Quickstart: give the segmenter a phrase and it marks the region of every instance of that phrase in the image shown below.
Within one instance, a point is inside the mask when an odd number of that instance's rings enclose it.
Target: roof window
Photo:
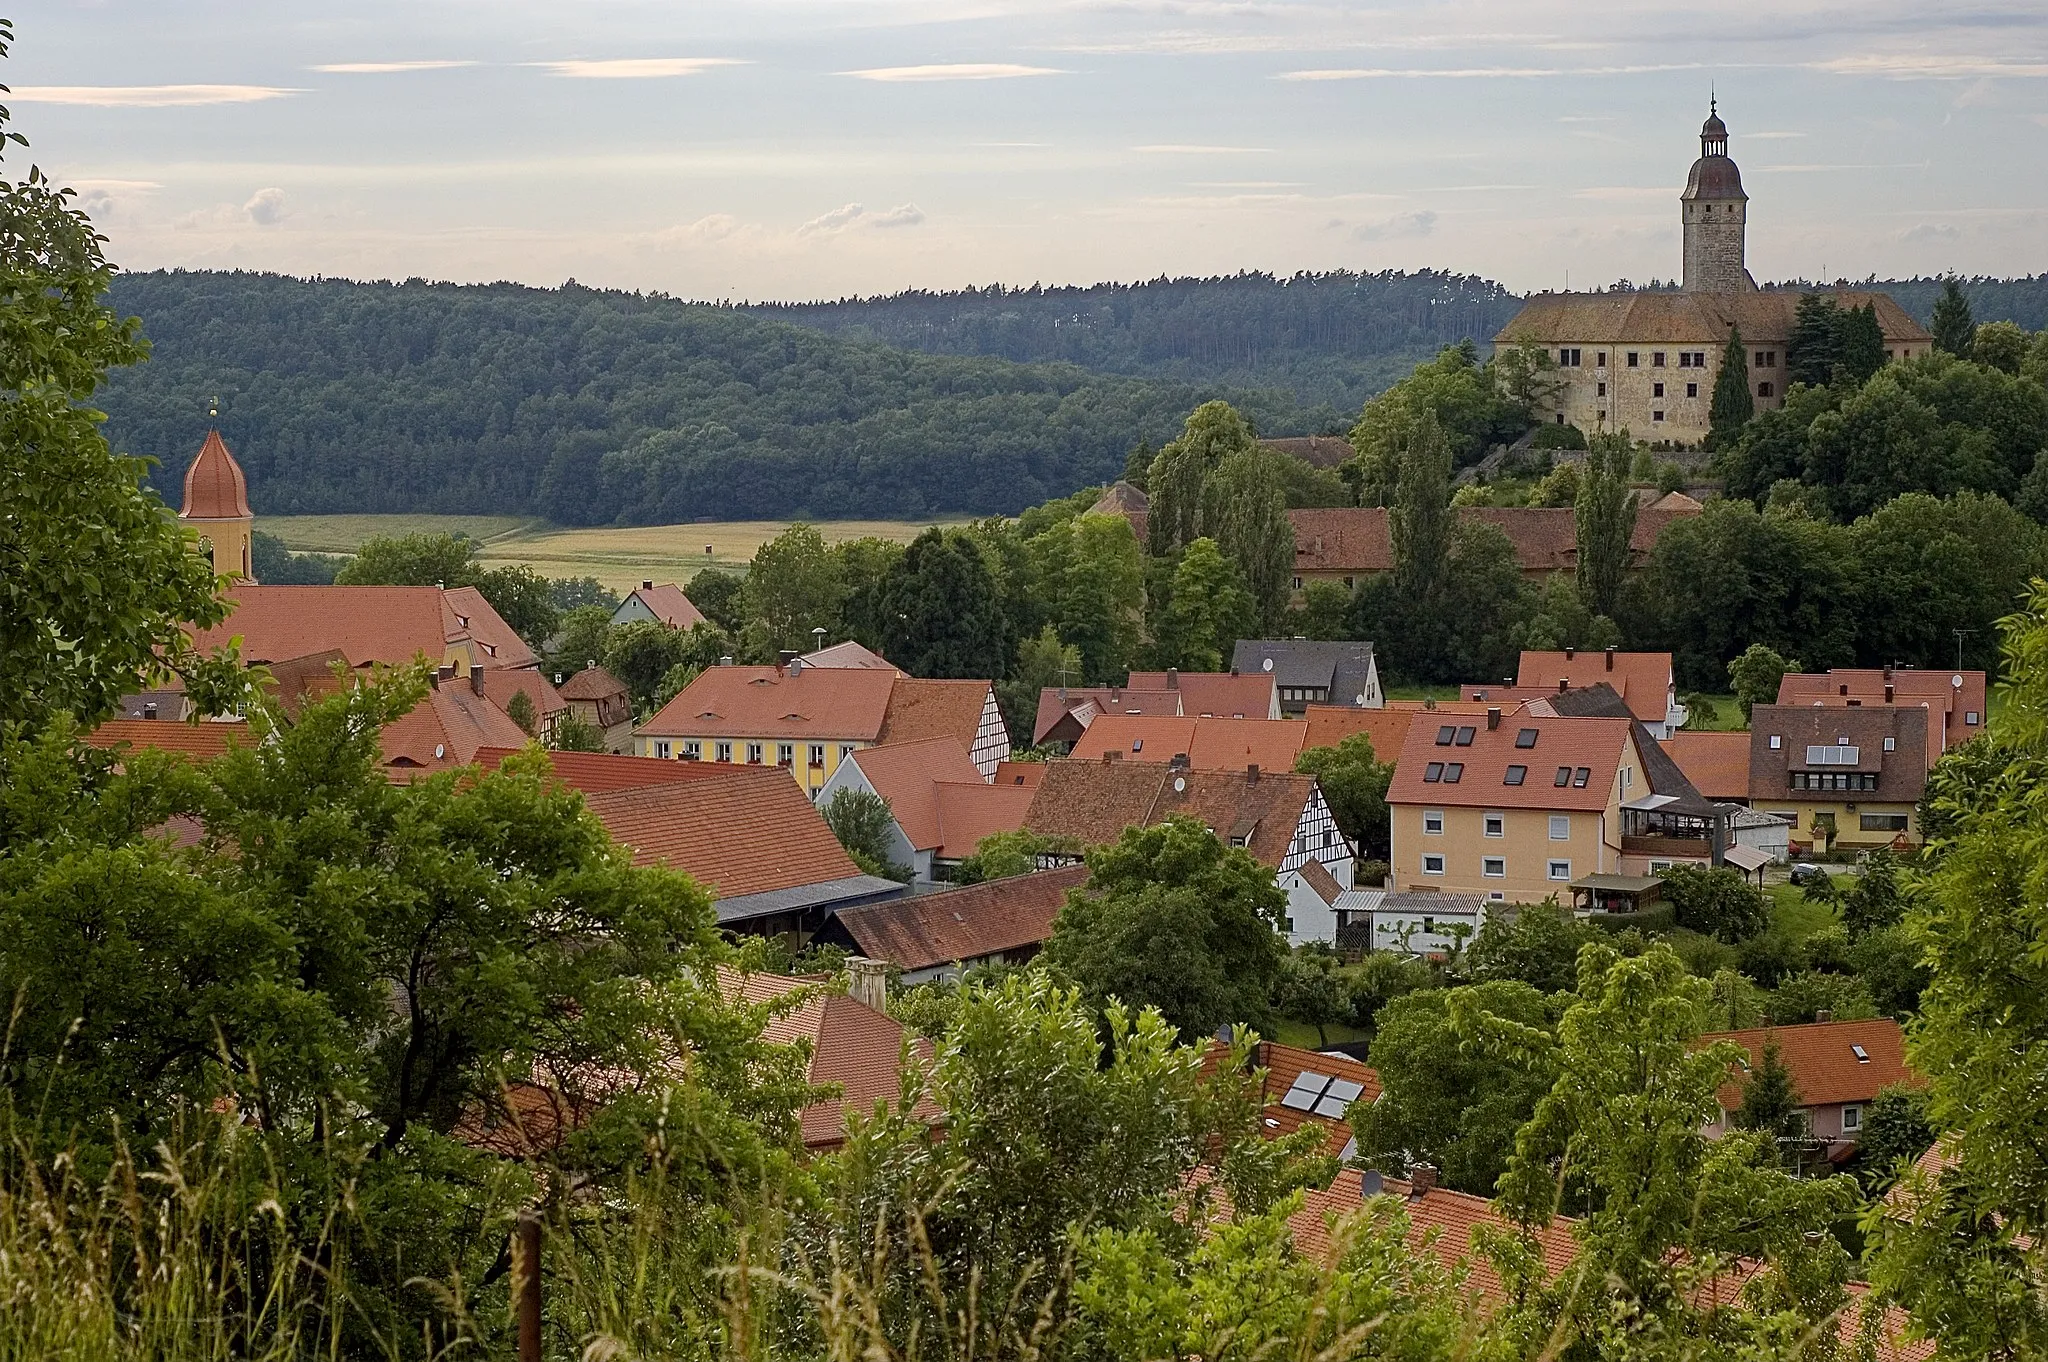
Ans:
[[[1571,768],[1567,766],[1558,766],[1556,770],[1554,785],[1560,788],[1568,786],[1571,775]]]
[[[1526,765],[1512,764],[1507,767],[1504,778],[1504,784],[1510,786],[1519,786],[1524,784],[1528,769]]]
[[[1465,726],[1457,728],[1455,742],[1459,746],[1469,746],[1473,744],[1476,734],[1476,728],[1472,726]]]
[[[1861,1044],[1852,1044],[1850,1048],[1859,1064],[1866,1064],[1871,1062],[1868,1052]]]
[[[1432,762],[1427,765],[1423,778],[1425,783],[1437,783],[1442,779],[1444,766],[1443,762]]]
[[[1575,769],[1572,783],[1575,788],[1584,788],[1588,785],[1591,773],[1590,768],[1581,766]]]
[[[1444,768],[1443,783],[1457,783],[1461,781],[1465,763],[1459,762],[1450,762]]]
[[[1444,746],[1452,744],[1456,731],[1455,727],[1447,725],[1439,728],[1435,741],[1436,745]]]
[[[1523,728],[1518,731],[1514,745],[1519,749],[1532,749],[1536,744],[1539,730],[1532,728]]]

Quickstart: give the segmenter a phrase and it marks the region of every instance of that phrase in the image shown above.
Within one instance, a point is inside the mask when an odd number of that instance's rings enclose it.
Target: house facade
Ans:
[[[828,804],[841,789],[876,795],[888,802],[892,818],[889,860],[912,871],[914,885],[933,885],[949,879],[951,868],[975,852],[980,840],[994,833],[1020,829],[1034,792],[1019,785],[986,782],[957,737],[942,737],[860,748],[840,760],[817,794],[817,803]]]
[[[1834,669],[1822,674],[1787,673],[1781,680],[1777,704],[1851,708],[1883,705],[1922,708],[1929,711],[1927,758],[1930,769],[1942,754],[1983,733],[1988,720],[1987,674],[1980,670],[1919,669],[1887,666],[1882,668]]]
[[[1311,704],[1378,709],[1386,705],[1372,643],[1292,639],[1288,640],[1239,640],[1231,661],[1234,673],[1271,675],[1281,712],[1299,718]]]
[[[1867,706],[1759,705],[1752,708],[1750,740],[1750,807],[1789,820],[1789,852],[1796,855],[1916,845],[1920,840],[1918,803],[1925,787],[1931,710],[1915,706]]]
[[[1835,1021],[1702,1034],[1700,1045],[1731,1040],[1746,1052],[1730,1081],[1719,1090],[1720,1115],[1706,1126],[1707,1135],[1717,1138],[1732,1129],[1734,1113],[1740,1108],[1748,1081],[1762,1063],[1765,1050],[1773,1044],[1797,1094],[1808,1136],[1828,1160],[1838,1161],[1859,1142],[1870,1103],[1888,1087],[1917,1085],[1921,1079],[1907,1066],[1900,1023],[1890,1018],[1853,1021]]]
[[[638,588],[626,596],[612,614],[611,623],[615,626],[639,620],[652,620],[670,628],[686,630],[708,620],[687,597],[680,586],[673,583],[658,585],[651,579],[644,579]]]

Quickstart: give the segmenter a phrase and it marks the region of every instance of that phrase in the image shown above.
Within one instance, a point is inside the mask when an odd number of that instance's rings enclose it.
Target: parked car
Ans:
[[[1821,881],[1827,878],[1826,872],[1816,864],[1802,862],[1794,865],[1790,871],[1789,882],[1794,886],[1800,886]]]

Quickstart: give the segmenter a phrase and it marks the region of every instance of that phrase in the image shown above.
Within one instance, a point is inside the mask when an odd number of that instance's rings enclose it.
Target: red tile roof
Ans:
[[[888,801],[896,822],[916,851],[936,849],[945,840],[941,825],[939,791],[941,781],[981,785],[980,775],[968,756],[967,747],[957,738],[949,736],[863,748],[850,757],[875,792]]]
[[[185,473],[181,518],[191,520],[247,519],[252,515],[247,496],[246,480],[242,470],[229,451],[217,430],[209,430],[200,450]]]
[[[1616,651],[1576,650],[1572,653],[1524,651],[1520,656],[1516,686],[1534,692],[1555,691],[1566,681],[1576,689],[1604,682],[1620,695],[1636,718],[1653,723],[1663,723],[1667,717],[1673,676],[1671,653],[1636,653]]]
[[[820,667],[836,669],[868,669],[901,672],[894,664],[856,641],[846,640],[803,655],[799,660],[807,667]]]
[[[1663,748],[1702,795],[1711,800],[1747,800],[1750,796],[1750,738],[1747,732],[1681,731],[1663,742]]]
[[[652,613],[655,619],[671,628],[688,629],[708,621],[700,610],[689,600],[680,586],[670,583],[658,585],[643,585],[630,593],[629,599],[636,599]]]
[[[884,672],[894,678],[877,744],[891,744],[940,737],[953,737],[971,752],[993,692],[992,683],[983,680],[925,679]]]
[[[1944,669],[1880,668],[1853,669],[1839,668],[1823,674],[1788,674],[1781,679],[1778,705],[1875,706],[1891,703],[1901,707],[1919,706],[1939,712],[1928,727],[1927,759],[1930,768],[1943,752],[1982,733],[1987,720],[1987,676],[1982,670],[1949,671]],[[1886,686],[1891,687],[1891,698],[1887,701]],[[1974,713],[1977,723],[1967,722]],[[1960,687],[1951,683],[1960,677]]]
[[[1399,1199],[1410,1224],[1408,1243],[1417,1252],[1426,1251],[1446,1266],[1463,1264],[1470,1270],[1469,1282],[1477,1297],[1496,1302],[1506,1299],[1504,1283],[1475,1243],[1475,1232],[1482,1226],[1517,1235],[1532,1235],[1547,1273],[1553,1277],[1570,1269],[1578,1248],[1572,1220],[1559,1217],[1532,1232],[1500,1215],[1485,1198],[1436,1187],[1417,1195],[1408,1181],[1384,1178],[1384,1192]],[[1359,1173],[1347,1169],[1328,1190],[1309,1189],[1303,1208],[1289,1220],[1297,1249],[1318,1258],[1327,1255],[1333,1247],[1328,1227],[1330,1220],[1357,1211],[1364,1202]]]
[[[409,772],[447,770],[470,764],[481,748],[518,746],[530,740],[523,730],[485,697],[474,693],[466,681],[440,684],[410,711],[385,727],[379,739],[386,767]]]
[[[973,782],[957,781],[942,782],[937,788],[941,840],[934,853],[946,860],[957,860],[973,854],[981,840],[996,833],[1021,830],[1035,794],[1035,787],[990,785],[977,779]]]
[[[1005,760],[1000,763],[993,783],[1002,786],[1035,789],[1043,779],[1047,763],[1039,761],[1025,761]]]
[[[803,741],[878,741],[883,731],[897,677],[887,671],[802,668],[794,676],[774,666],[733,666],[708,667],[639,730],[643,734],[660,737],[770,738]]]
[[[532,652],[472,587],[449,592],[433,586],[266,586],[240,582],[226,594],[232,612],[223,624],[193,634],[194,645],[203,652],[241,636],[243,661],[267,663],[338,649],[353,667],[409,664],[419,655],[438,665],[453,645],[474,641],[485,666],[531,666]],[[484,652],[485,644],[497,649],[495,656]]]
[[[1183,713],[1179,692],[1166,690],[1134,690],[1122,687],[1046,687],[1041,692],[1034,724],[1034,743],[1043,743],[1070,713],[1084,730],[1099,714],[1122,713],[1177,716]]]
[[[933,1051],[929,1041],[910,1035],[901,1023],[841,993],[820,992],[788,1011],[768,1019],[762,1038],[776,1044],[806,1043],[811,1053],[806,1077],[813,1085],[838,1085],[842,1095],[811,1104],[798,1113],[802,1140],[809,1151],[831,1149],[844,1141],[846,1110],[871,1111],[878,1102],[894,1103],[900,1094],[906,1039],[913,1063],[930,1064]],[[751,1005],[765,1004],[820,982],[816,979],[762,974],[741,975],[720,966],[720,983],[733,996]],[[936,1119],[939,1111],[927,1095],[913,1110],[926,1120]]]
[[[546,753],[556,778],[563,784],[587,795],[617,790],[717,779],[736,768],[728,764],[680,761],[596,753],[550,751]],[[479,748],[473,761],[485,771],[494,770],[519,749],[504,747]]]
[[[1037,945],[1049,938],[1054,920],[1070,892],[1086,885],[1090,873],[1086,866],[1074,866],[838,911],[836,919],[867,957],[889,961],[904,970],[920,970],[976,960]]]
[[[1867,1102],[1886,1086],[1922,1081],[1907,1065],[1899,1023],[1888,1019],[1828,1022],[1704,1034],[1700,1038],[1701,1045],[1731,1039],[1749,1052],[1751,1073],[1760,1063],[1767,1040],[1776,1039],[1782,1062],[1792,1077],[1804,1106]],[[1735,1079],[1722,1089],[1721,1104],[1730,1111],[1741,1105],[1743,1082]],[[1859,1060],[1854,1049],[1860,1045],[1868,1058]]]
[[[1362,732],[1368,735],[1376,760],[1390,762],[1398,758],[1410,727],[1419,711],[1406,709],[1367,709],[1348,706],[1308,705],[1304,718],[1308,728],[1303,750],[1336,746],[1354,734]]]
[[[447,588],[442,594],[444,613],[453,614],[455,626],[450,637],[465,636],[475,644],[479,655],[474,659],[486,667],[521,668],[537,666],[537,657],[526,643],[498,613],[476,587]]]
[[[1276,681],[1267,673],[1135,672],[1128,674],[1127,690],[1146,692],[1178,690],[1180,697],[1179,713],[1191,717],[1213,717],[1274,718],[1278,714]]]
[[[230,746],[250,748],[255,741],[247,721],[202,722],[197,724],[170,720],[115,719],[103,723],[85,736],[85,742],[97,748],[115,750],[124,747],[153,749],[182,754],[194,760],[203,761],[222,755]]]
[[[508,709],[514,693],[524,693],[533,707],[536,726],[548,716],[566,712],[568,705],[566,698],[536,669],[521,669],[487,668],[483,675],[484,695],[501,709]]]
[[[591,665],[569,677],[559,688],[559,693],[565,701],[597,702],[628,695],[628,687],[600,665]]]
[[[1043,835],[1069,837],[1088,847],[1117,842],[1125,828],[1149,826],[1176,815],[1195,818],[1227,841],[1247,838],[1246,847],[1260,863],[1277,868],[1287,854],[1316,785],[1312,776],[1262,772],[1255,782],[1242,772],[1186,770],[1150,763],[1063,761],[1051,762],[1026,814],[1024,827]]]
[[[1072,761],[1100,761],[1105,752],[1116,752],[1123,761],[1168,762],[1177,754],[1186,754],[1195,770],[1227,770],[1241,773],[1252,764],[1266,771],[1291,771],[1309,733],[1306,721],[1257,718],[1181,718],[1146,716],[1105,715],[1093,722],[1072,749]]]
[[[1269,1041],[1260,1041],[1250,1060],[1261,1072],[1262,1125],[1267,1139],[1283,1137],[1308,1124],[1324,1130],[1326,1153],[1341,1156],[1352,1143],[1353,1134],[1347,1115],[1349,1102],[1374,1103],[1382,1093],[1376,1070],[1345,1055],[1319,1052]],[[1312,1098],[1298,1097],[1293,1103],[1283,1101],[1305,1073],[1358,1085],[1359,1092],[1350,1098],[1328,1093],[1314,1077],[1307,1084],[1318,1089]],[[1204,1053],[1204,1070],[1210,1071],[1230,1053],[1224,1042],[1214,1041]]]
[[[631,849],[635,865],[663,864],[690,874],[721,900],[851,878],[861,874],[799,786],[780,768],[725,765],[717,777],[589,793],[585,801],[618,842]]]
[[[1405,742],[1387,797],[1389,804],[1600,811],[1606,809],[1614,795],[1617,770],[1632,741],[1632,721],[1622,718],[1503,716],[1499,729],[1488,729],[1485,715],[1418,714]],[[1458,764],[1464,764],[1459,780],[1427,780],[1429,766]],[[1510,766],[1526,767],[1521,784],[1506,784]],[[1533,747],[1517,747],[1520,734],[1529,729],[1536,735]],[[1564,786],[1555,784],[1559,767],[1571,771]],[[1583,767],[1589,774],[1584,785],[1577,784],[1577,771]],[[1456,739],[1469,736],[1469,745],[1459,745]]]

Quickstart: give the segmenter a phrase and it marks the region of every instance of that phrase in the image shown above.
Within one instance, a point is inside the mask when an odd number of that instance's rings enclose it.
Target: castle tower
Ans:
[[[1742,187],[1739,169],[1727,155],[1728,132],[1712,103],[1701,133],[1701,154],[1692,167],[1681,200],[1683,231],[1683,290],[1690,292],[1726,292],[1753,291],[1756,287],[1745,267],[1745,233],[1747,197]]]
[[[198,531],[211,546],[214,573],[252,582],[253,515],[248,502],[245,476],[216,429],[210,430],[200,451],[186,472],[180,520]]]

